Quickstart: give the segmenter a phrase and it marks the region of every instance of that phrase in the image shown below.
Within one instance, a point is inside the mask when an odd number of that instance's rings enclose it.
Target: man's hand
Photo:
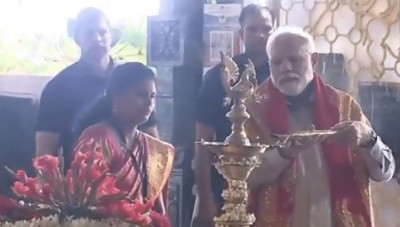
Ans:
[[[345,146],[350,148],[355,147],[366,144],[367,143],[372,139],[373,135],[373,129],[368,125],[362,122],[358,121],[345,121],[339,123],[332,128],[332,130],[337,130],[338,132],[333,136],[329,139],[336,141]]]
[[[195,219],[194,223],[194,227],[213,227],[216,225],[215,224],[213,220],[214,218],[217,214],[218,210],[216,205],[214,201],[211,199],[212,200],[203,201],[199,201],[198,213],[196,218]]]
[[[208,151],[203,147],[199,145],[196,145],[195,154],[195,169],[196,183],[198,191],[199,201],[199,208],[198,215],[195,220],[199,227],[214,227],[213,219],[217,212],[217,208],[213,198],[212,186],[211,181],[211,157]],[[196,123],[196,140],[199,141],[203,140],[208,141],[215,141],[215,130],[208,126],[200,123]]]

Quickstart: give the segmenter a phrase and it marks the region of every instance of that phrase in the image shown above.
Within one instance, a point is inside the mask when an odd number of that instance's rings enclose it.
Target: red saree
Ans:
[[[370,227],[374,225],[371,216],[371,210],[368,173],[356,151],[352,151],[335,143],[326,142],[321,145],[326,162],[329,180],[331,202],[332,222],[335,227]],[[293,227],[292,219],[294,208],[294,192],[296,181],[296,161],[294,161],[280,176],[273,184],[263,186],[251,192],[252,211],[256,213],[257,220],[256,227]],[[289,133],[287,102],[284,97],[274,86],[271,80],[267,80],[258,88],[257,92],[262,95],[261,100],[249,100],[248,105],[251,118],[246,126],[251,138],[259,136],[268,142],[270,133],[279,134]],[[315,91],[314,122],[316,129],[328,129],[340,122],[350,120],[368,122],[363,114],[360,107],[351,96],[324,84],[319,77],[315,75],[314,84]]]
[[[173,168],[174,152],[174,148],[170,145],[144,133],[140,133],[139,139],[144,148],[142,154],[139,154],[139,149],[137,149],[137,144],[132,144],[132,154],[139,164],[146,160],[146,170],[140,169],[140,172],[146,171],[147,175],[147,197],[143,198],[142,190],[143,184],[142,179],[137,172],[134,167],[134,163],[131,156],[124,150],[115,131],[106,123],[98,123],[86,129],[79,138],[73,152],[81,151],[81,152],[100,149],[105,159],[107,159],[110,166],[110,170],[116,174],[119,188],[128,192],[131,198],[135,199],[151,201],[156,201],[161,194],[165,206],[167,206],[168,192],[168,182]]]

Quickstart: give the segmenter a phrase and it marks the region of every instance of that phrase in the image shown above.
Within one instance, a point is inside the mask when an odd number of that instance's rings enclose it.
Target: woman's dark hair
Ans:
[[[85,108],[76,117],[72,125],[72,133],[75,140],[79,137],[84,130],[90,126],[111,117],[113,105],[112,98],[120,95],[126,92],[133,87],[141,84],[144,82],[151,80],[155,81],[155,75],[153,71],[142,63],[136,62],[131,62],[116,66],[111,75],[111,77],[107,87],[103,94],[102,94],[95,100]]]

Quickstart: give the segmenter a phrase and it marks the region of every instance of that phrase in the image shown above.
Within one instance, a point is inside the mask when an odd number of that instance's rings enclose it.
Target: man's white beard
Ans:
[[[298,95],[303,92],[309,83],[313,80],[314,76],[313,72],[311,71],[312,72],[307,72],[305,77],[297,77],[298,79],[297,81],[287,82],[284,84],[279,84],[276,80],[275,82],[274,77],[271,77],[273,83],[276,88],[282,93],[288,96],[294,96]]]

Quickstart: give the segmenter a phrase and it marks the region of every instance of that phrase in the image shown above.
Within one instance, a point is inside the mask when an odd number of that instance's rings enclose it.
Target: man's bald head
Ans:
[[[271,64],[271,77],[274,84],[282,93],[291,96],[300,94],[313,79],[313,68],[317,61],[317,57],[315,45],[312,36],[298,27],[281,27],[271,34],[267,44],[267,51]]]

